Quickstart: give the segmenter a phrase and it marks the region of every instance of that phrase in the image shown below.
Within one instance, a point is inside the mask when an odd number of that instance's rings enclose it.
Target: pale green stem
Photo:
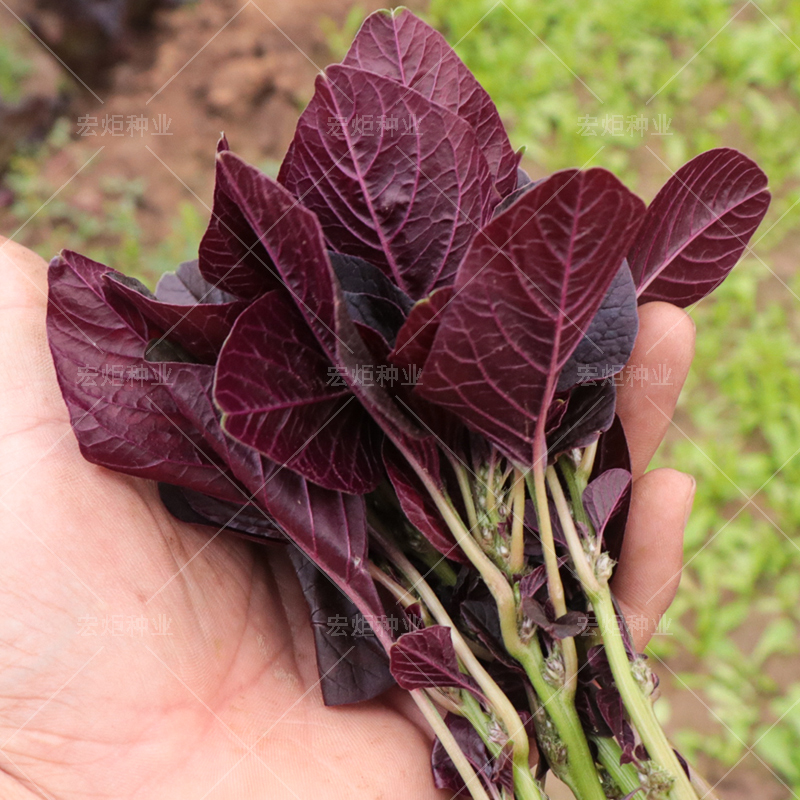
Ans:
[[[598,580],[581,542],[555,471],[551,466],[548,470],[548,481],[576,570],[584,590],[593,607],[617,688],[621,695],[625,706],[651,758],[670,773],[675,781],[669,795],[672,800],[697,800],[697,796],[655,716],[652,702],[644,693],[634,677],[619,627],[619,623],[607,583]]]
[[[545,482],[545,474],[541,460],[533,469],[533,479],[540,538],[542,545],[547,576],[549,595],[557,618],[567,613],[567,609],[563,585],[561,579],[551,522]],[[562,652],[565,670],[565,691],[570,701],[574,697],[577,687],[578,660],[574,639],[568,637],[561,641]]]
[[[525,502],[525,484],[524,473],[516,468],[513,475],[513,516],[511,542],[508,563],[509,571],[513,576],[522,573],[525,563],[524,552],[524,524]]]
[[[490,800],[479,778],[430,698],[420,689],[409,692],[435,734],[445,749],[471,794],[474,800]]]
[[[412,584],[431,614],[438,623],[450,628],[454,650],[469,674],[473,677],[504,726],[513,748],[513,766],[515,778],[515,789],[519,800],[542,800],[543,796],[530,771],[529,764],[529,741],[522,721],[513,705],[476,657],[446,611],[434,592],[411,562],[386,538],[379,534],[379,541],[391,560]],[[474,547],[483,555],[477,544],[464,529],[464,536],[469,539]]]
[[[642,787],[636,768],[631,764],[620,765],[622,751],[615,739],[603,737],[593,737],[593,741],[597,749],[599,759],[617,786],[626,796]],[[634,795],[634,800],[645,800],[646,794]]]
[[[473,532],[478,528],[478,520],[472,491],[467,473],[463,466],[453,456],[448,456],[451,464],[455,472],[463,500],[466,508],[469,525]]]
[[[576,473],[577,477],[583,483],[584,489],[588,482],[593,468],[598,446],[599,438],[585,448],[580,463],[577,468]]]

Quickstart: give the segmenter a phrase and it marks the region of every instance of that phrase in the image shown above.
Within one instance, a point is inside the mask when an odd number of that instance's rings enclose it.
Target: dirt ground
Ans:
[[[314,78],[330,60],[322,19],[341,26],[354,3],[347,0],[202,0],[175,10],[160,12],[155,30],[137,42],[132,59],[114,68],[105,87],[93,86],[89,80],[71,100],[68,115],[74,137],[44,164],[45,175],[56,186],[67,184],[63,192],[74,206],[93,216],[102,213],[104,195],[103,180],[113,176],[129,182],[144,179],[147,188],[138,213],[146,243],[153,244],[165,235],[182,200],[195,203],[202,214],[209,214],[212,195],[214,152],[219,133],[225,131],[233,150],[252,163],[269,168],[281,160],[291,138],[298,115],[313,92]],[[699,765],[723,800],[786,800],[791,794],[752,754],[730,772],[716,763]],[[711,715],[701,700],[675,683],[661,666],[662,686],[671,706],[670,728],[710,728]],[[47,56],[38,55],[37,82],[46,89],[58,81],[58,70]],[[369,10],[386,4],[371,0],[359,4]],[[553,798],[568,797],[561,790],[553,789]]]

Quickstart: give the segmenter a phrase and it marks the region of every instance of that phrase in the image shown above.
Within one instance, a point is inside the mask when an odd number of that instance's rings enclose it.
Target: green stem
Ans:
[[[540,538],[542,545],[547,576],[549,594],[557,618],[567,613],[566,601],[556,553],[545,483],[545,471],[543,467],[543,461],[539,460],[533,471],[533,479]],[[574,698],[577,688],[578,659],[574,639],[569,637],[561,641],[565,672],[565,692],[569,701]]]
[[[478,520],[472,491],[467,473],[462,464],[457,461],[454,457],[448,455],[449,460],[455,472],[461,493],[467,512],[467,516],[470,527],[473,532],[478,528]]]
[[[617,786],[626,796],[642,787],[636,768],[631,764],[620,765],[622,751],[615,739],[603,737],[593,737],[593,741],[597,749],[599,759]],[[645,794],[639,795],[644,800]]]
[[[473,800],[490,800],[479,778],[430,698],[421,689],[410,691],[412,697],[446,751],[472,795]]]
[[[513,503],[513,512],[511,543],[508,563],[509,571],[513,576],[522,573],[525,563],[524,550],[524,524],[525,502],[525,477],[522,471],[515,469],[513,475],[513,485],[512,489]]]
[[[606,584],[597,594],[585,588],[594,609],[605,647],[605,651],[614,676],[616,686],[622,697],[624,705],[646,748],[650,757],[671,774],[675,781],[669,795],[672,800],[697,800],[697,796],[676,755],[655,715],[652,702],[644,693],[634,677],[621,634],[618,620],[609,589]]]
[[[405,455],[422,481],[457,542],[478,572],[494,598],[498,609],[504,645],[508,653],[520,662],[547,710],[567,750],[567,762],[564,768],[580,800],[605,800],[595,765],[573,703],[561,697],[561,691],[544,681],[544,659],[536,637],[526,644],[520,638],[517,617],[516,604],[512,588],[501,571],[494,565],[465,527],[462,521],[430,475],[409,452]]]
[[[529,764],[530,746],[522,720],[511,702],[478,660],[449,616],[433,590],[407,558],[386,538],[376,531],[380,543],[391,560],[412,584],[434,618],[440,624],[450,628],[454,649],[468,672],[475,680],[505,728],[513,749],[513,765],[517,800],[545,800],[531,773]],[[471,540],[473,545],[482,553],[475,542]]]
[[[642,690],[632,673],[607,581],[598,579],[584,549],[570,513],[566,499],[554,469],[550,467],[548,471],[548,481],[575,568],[584,590],[593,607],[607,655],[615,681],[629,715],[652,759],[671,774],[675,781],[669,795],[672,800],[697,800],[697,796],[655,716],[652,703]]]

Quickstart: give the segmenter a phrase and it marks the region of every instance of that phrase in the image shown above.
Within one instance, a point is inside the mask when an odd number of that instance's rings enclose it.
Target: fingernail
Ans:
[[[691,483],[690,491],[687,497],[685,508],[685,514],[684,527],[688,522],[693,506],[696,489],[696,481],[693,476],[689,475]]]

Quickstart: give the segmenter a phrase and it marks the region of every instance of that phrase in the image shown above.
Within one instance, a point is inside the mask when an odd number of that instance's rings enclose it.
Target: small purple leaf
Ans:
[[[208,283],[199,271],[198,260],[194,260],[181,263],[176,271],[164,273],[159,280],[155,289],[155,298],[162,302],[175,305],[190,306],[199,303],[221,304],[236,301],[236,297]]]
[[[631,473],[624,469],[615,468],[605,471],[589,483],[584,492],[583,497],[584,507],[597,534],[601,537],[610,518],[620,507],[629,491],[631,482]]]
[[[440,625],[435,625],[420,630],[402,634],[390,650],[390,669],[399,686],[407,690],[422,688],[449,687],[466,689],[479,695],[472,679],[460,671],[450,629]]]

